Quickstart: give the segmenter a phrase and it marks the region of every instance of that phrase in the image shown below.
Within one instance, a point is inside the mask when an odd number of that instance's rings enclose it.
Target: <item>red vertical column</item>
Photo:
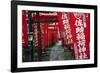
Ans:
[[[22,11],[22,45],[24,48],[28,48],[28,20],[27,22],[28,18],[28,12],[26,11]]]
[[[90,56],[90,14],[88,12],[86,15],[85,13],[86,23],[86,27],[84,31],[85,32],[84,35],[85,33],[86,45],[86,53],[89,60]]]
[[[57,12],[58,22],[59,20],[58,26],[60,33],[60,40],[61,40],[63,45],[64,45],[64,41],[63,34],[64,26],[62,20],[62,12]]]
[[[75,17],[74,13],[70,13],[70,20],[69,21],[71,26],[73,41],[74,47],[75,59],[89,59],[90,55],[90,49],[89,51],[90,47],[89,48],[90,40],[90,15],[89,14],[81,13],[82,14],[78,13]]]

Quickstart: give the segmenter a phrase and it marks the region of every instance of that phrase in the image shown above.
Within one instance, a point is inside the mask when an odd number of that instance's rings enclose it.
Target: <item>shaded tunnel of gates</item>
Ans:
[[[64,60],[73,60],[75,59],[74,52],[72,45],[73,45],[72,43],[68,43],[66,39],[65,40],[65,36],[66,36],[68,35],[64,35],[65,31],[64,27],[61,22],[62,21],[61,18],[60,12],[56,13],[58,12],[36,11],[31,11],[23,10],[22,13],[22,34],[23,32],[22,37],[22,58],[23,62],[30,62],[34,61],[32,62],[39,61],[47,61]]]

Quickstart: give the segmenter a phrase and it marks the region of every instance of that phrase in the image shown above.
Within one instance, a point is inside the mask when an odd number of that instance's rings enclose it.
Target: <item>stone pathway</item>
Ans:
[[[50,57],[50,61],[57,60],[64,60],[65,59],[64,54],[64,49],[61,45],[61,41],[59,41],[55,46],[51,48]]]
[[[44,54],[42,56],[42,61],[55,61],[58,60],[56,61],[61,60],[74,60],[74,55],[71,51],[66,48],[62,47],[62,45],[60,44],[62,44],[60,40],[57,44],[56,42],[56,45],[52,46],[53,47],[46,48],[46,50]]]

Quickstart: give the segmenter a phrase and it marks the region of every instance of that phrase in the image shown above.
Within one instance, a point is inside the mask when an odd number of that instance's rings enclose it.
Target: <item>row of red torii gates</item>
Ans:
[[[62,42],[62,44],[65,48],[68,45],[70,45],[70,49],[73,50],[74,50],[74,55],[75,59],[89,59],[90,57],[90,45],[89,47],[90,41],[90,14],[86,13],[69,12],[52,12],[36,11],[27,11],[23,10],[22,15],[22,34],[23,32],[22,40],[23,48],[26,49],[26,48],[28,49],[30,45],[33,45],[33,48],[35,48],[39,49],[40,56],[42,54],[42,50],[47,48],[48,47],[53,44],[54,45],[57,41],[61,40]]]

